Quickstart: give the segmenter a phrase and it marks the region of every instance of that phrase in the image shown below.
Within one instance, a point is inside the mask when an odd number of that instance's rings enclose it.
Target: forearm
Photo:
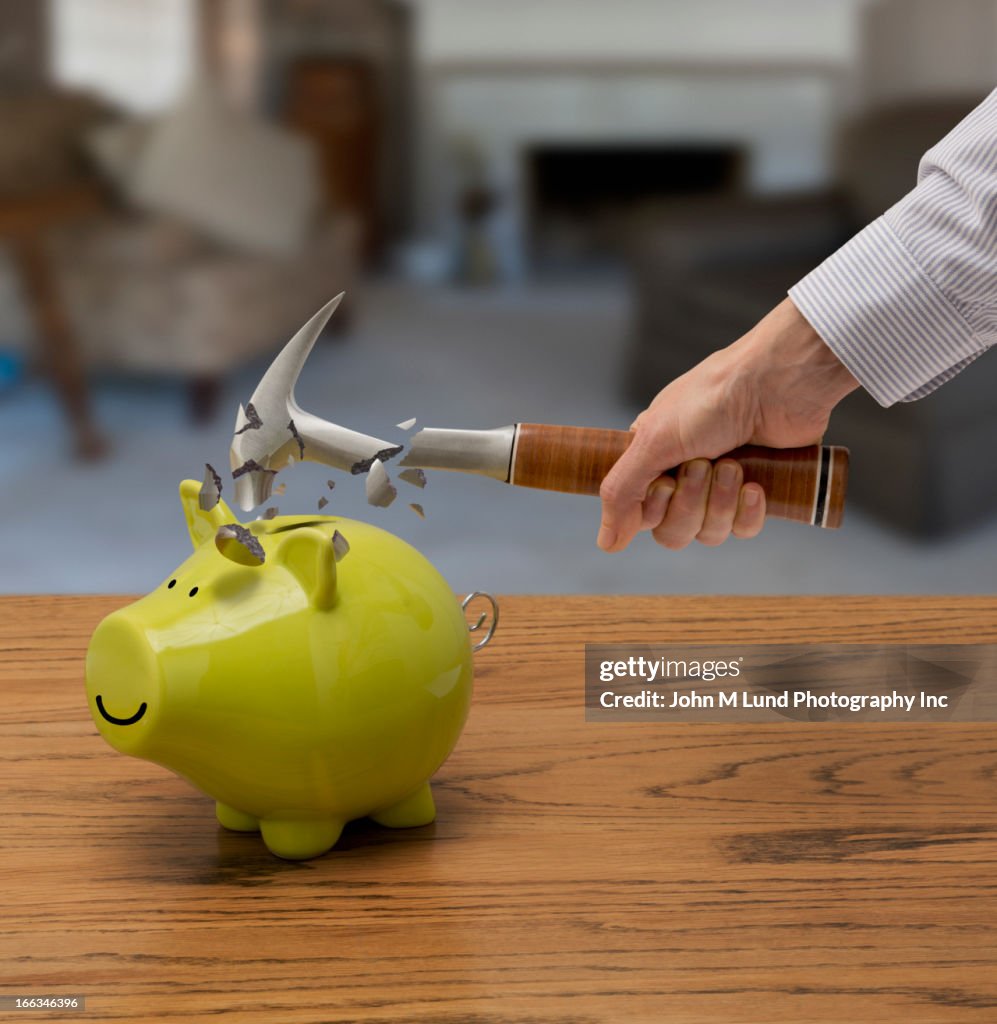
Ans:
[[[922,159],[917,187],[790,290],[789,295],[823,339],[872,396],[884,406],[921,397],[947,381],[997,341],[997,108],[997,91]]]

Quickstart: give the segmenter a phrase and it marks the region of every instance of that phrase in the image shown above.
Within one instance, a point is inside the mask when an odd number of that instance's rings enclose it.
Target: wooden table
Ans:
[[[3,923],[0,929],[0,993],[84,993],[87,1022],[233,1019],[240,1022],[419,1021],[452,1024],[589,1024],[593,1022],[992,1022],[997,1019],[997,725],[930,725],[585,723],[582,701],[583,642],[862,640],[997,642],[997,598],[504,598],[497,638],[477,658],[476,700],[461,744],[436,778],[437,823],[397,833],[368,824],[351,825],[337,850],[313,862],[287,863],[268,855],[257,837],[223,831],[214,823],[212,802],[163,769],[123,757],[104,744],[88,717],[82,683],[83,652],[94,624],[124,598],[0,599],[0,725]],[[20,1014],[8,1019],[56,1019],[56,1014]]]

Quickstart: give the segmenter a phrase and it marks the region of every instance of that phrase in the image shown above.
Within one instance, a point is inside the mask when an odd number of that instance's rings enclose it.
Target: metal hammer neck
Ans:
[[[408,452],[398,465],[473,473],[491,477],[504,482],[509,482],[513,452],[517,430],[515,425],[483,430],[425,428],[412,437]]]

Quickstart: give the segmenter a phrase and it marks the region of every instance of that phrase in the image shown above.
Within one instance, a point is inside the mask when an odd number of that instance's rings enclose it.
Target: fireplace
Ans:
[[[744,151],[737,145],[698,143],[669,143],[665,144],[545,144],[528,147],[525,164],[526,234],[530,259],[537,269],[572,269],[616,263],[634,219],[648,215],[656,206],[686,197],[739,191],[743,184]]]

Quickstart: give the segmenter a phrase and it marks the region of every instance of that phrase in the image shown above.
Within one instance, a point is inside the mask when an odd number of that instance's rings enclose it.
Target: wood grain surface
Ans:
[[[400,832],[354,823],[334,852],[312,862],[282,862],[266,852],[257,836],[225,832],[214,822],[212,801],[164,769],[117,754],[102,742],[88,716],[82,681],[83,652],[93,626],[125,598],[0,598],[0,763],[2,767],[0,994],[85,994],[86,1014],[9,1013],[11,1020],[315,1022],[442,1022],[446,1024],[586,1024],[597,1022],[993,1022],[997,1014],[997,725],[937,725],[586,723],[582,703],[584,642],[787,642],[795,640],[997,641],[997,598],[505,598],[493,645],[477,654],[476,699],[464,737],[435,782],[439,818],[433,826]]]

